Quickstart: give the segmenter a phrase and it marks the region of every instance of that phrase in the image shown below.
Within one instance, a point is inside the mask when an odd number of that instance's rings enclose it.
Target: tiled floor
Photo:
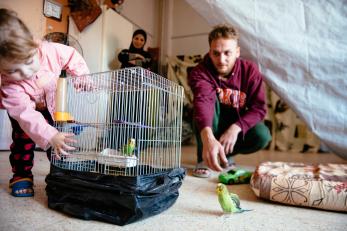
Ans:
[[[8,161],[8,152],[0,152],[0,230],[8,231],[17,230],[111,230],[185,230],[279,230],[346,230],[347,224],[346,214],[342,213],[290,206],[272,203],[258,199],[248,185],[236,185],[229,188],[240,196],[242,207],[252,209],[252,212],[232,215],[222,215],[215,192],[215,188],[217,181],[217,173],[208,179],[195,178],[190,175],[195,163],[195,148],[191,146],[182,147],[182,159],[183,167],[187,168],[187,175],[183,182],[177,202],[168,210],[160,214],[132,224],[121,227],[114,225],[96,221],[88,221],[80,220],[52,210],[47,207],[47,198],[45,192],[45,184],[44,179],[49,171],[49,163],[44,153],[36,152],[34,172],[35,178],[35,198],[14,198],[9,194],[8,185],[8,180],[11,176],[10,167]],[[237,164],[253,168],[263,161],[290,161],[312,163],[347,163],[346,161],[333,154],[307,154],[262,151],[251,155],[239,155],[234,158]]]

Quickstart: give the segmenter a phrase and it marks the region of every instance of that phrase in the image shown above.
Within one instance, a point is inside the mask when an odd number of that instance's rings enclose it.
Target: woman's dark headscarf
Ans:
[[[136,30],[133,34],[132,39],[137,35],[139,34],[143,35],[144,39],[144,45],[142,47],[140,48],[136,48],[133,46],[133,42],[131,40],[131,43],[129,49],[130,52],[143,53],[144,49],[144,46],[146,43],[147,39],[147,35],[145,31],[141,29]]]

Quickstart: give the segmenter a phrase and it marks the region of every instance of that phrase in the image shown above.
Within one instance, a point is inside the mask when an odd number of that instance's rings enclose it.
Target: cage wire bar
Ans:
[[[183,88],[177,84],[165,78],[140,67],[133,67],[107,72],[97,73],[79,77],[67,77],[67,111],[70,115],[71,119],[61,122],[55,122],[55,127],[61,132],[74,133],[74,139],[78,142],[73,144],[76,149],[58,159],[56,150],[52,151],[51,163],[56,166],[65,169],[87,172],[92,172],[110,175],[134,176],[151,174],[180,167],[181,159],[181,143],[183,103]],[[134,141],[134,145],[128,144]]]

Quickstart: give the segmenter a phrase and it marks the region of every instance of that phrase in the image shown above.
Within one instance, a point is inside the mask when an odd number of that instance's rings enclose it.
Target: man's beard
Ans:
[[[218,68],[216,69],[219,75],[224,76],[228,75],[231,71],[231,68],[227,67],[228,68]]]

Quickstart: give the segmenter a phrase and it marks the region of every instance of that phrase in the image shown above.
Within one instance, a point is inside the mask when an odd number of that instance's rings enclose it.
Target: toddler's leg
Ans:
[[[11,124],[13,129],[12,134],[13,143],[11,144],[10,149],[11,152],[9,157],[10,163],[12,167],[13,177],[10,181],[10,183],[17,181],[24,178],[29,178],[33,181],[33,176],[31,170],[33,166],[33,162],[34,154],[35,144],[27,134],[22,130],[17,121],[10,117]]]

